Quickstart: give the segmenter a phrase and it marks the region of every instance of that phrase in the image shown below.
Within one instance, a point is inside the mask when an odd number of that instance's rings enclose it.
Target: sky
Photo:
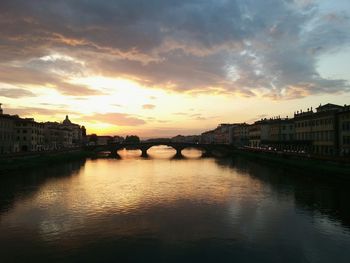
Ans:
[[[0,99],[5,113],[34,118],[38,121],[62,121],[68,114],[72,122],[86,126],[88,133],[116,135],[136,134],[144,138],[196,134],[214,128],[220,123],[253,122],[261,118],[293,116],[294,112],[327,103],[350,104],[350,0],[327,1],[323,0],[112,0],[108,1],[96,0],[1,0],[0,5]]]

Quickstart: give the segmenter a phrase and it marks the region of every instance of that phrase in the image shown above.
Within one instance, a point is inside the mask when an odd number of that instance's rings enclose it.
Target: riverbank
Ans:
[[[81,150],[83,149],[74,149],[72,150],[67,150],[56,152],[45,152],[13,155],[3,156],[0,157],[0,175],[9,171],[24,169],[28,169],[49,166],[54,164],[63,163],[69,161],[82,159],[93,156],[92,152]]]
[[[255,160],[271,164],[274,164],[287,167],[291,169],[306,171],[312,174],[317,173],[318,175],[329,176],[344,179],[350,180],[350,161],[345,160],[341,159],[341,160],[311,157],[307,156],[300,156],[294,155],[282,154],[271,152],[261,152],[241,149],[237,149],[233,151],[233,155]]]
[[[327,158],[322,159],[303,155],[295,155],[273,152],[269,152],[245,149],[235,149],[229,151],[233,156],[237,156],[265,163],[277,165],[296,170],[306,171],[313,175],[319,175],[330,176],[350,180],[350,161]],[[74,160],[96,157],[96,152],[80,149],[63,150],[63,151],[17,154],[9,155],[0,157],[0,175],[9,171],[37,168],[48,166]]]

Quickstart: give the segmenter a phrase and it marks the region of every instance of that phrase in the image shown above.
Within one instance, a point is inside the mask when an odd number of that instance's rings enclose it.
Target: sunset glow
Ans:
[[[344,0],[331,3],[327,1],[205,1],[201,2],[181,1],[150,1],[141,6],[124,1],[103,2],[97,1],[64,1],[39,3],[18,0],[14,1],[5,1],[0,4],[0,49],[0,100],[6,113],[32,117],[39,121],[62,121],[67,113],[73,121],[86,126],[89,133],[120,135],[136,133],[143,137],[173,136],[179,134],[197,134],[222,122],[252,122],[263,117],[279,115],[291,116],[294,111],[330,102],[342,105],[350,102],[348,61],[350,56],[349,37],[350,21],[349,17],[350,3]]]

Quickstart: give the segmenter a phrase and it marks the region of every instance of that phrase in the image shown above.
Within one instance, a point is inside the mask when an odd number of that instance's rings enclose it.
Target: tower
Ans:
[[[2,103],[0,103],[0,115],[3,115],[3,110],[1,106],[2,106]]]

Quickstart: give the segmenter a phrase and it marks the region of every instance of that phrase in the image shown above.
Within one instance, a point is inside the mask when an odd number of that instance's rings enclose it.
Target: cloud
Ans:
[[[143,107],[141,108],[146,109],[154,109],[156,106],[152,104],[145,104],[141,106]]]
[[[68,82],[62,77],[51,72],[46,72],[45,70],[41,70],[24,66],[20,67],[8,66],[0,65],[0,82],[17,85],[16,84],[36,86],[46,88],[51,88],[55,89],[61,93],[66,95],[75,96],[82,96],[103,95],[104,93],[98,90],[95,90],[83,85],[73,84]],[[29,91],[23,91],[23,95],[20,94],[18,89],[17,91],[19,96],[27,96]]]
[[[64,94],[73,95],[81,94],[96,95],[100,92],[81,85],[73,85],[65,80],[75,76],[84,76],[91,73],[109,76],[131,78],[148,87],[161,88],[178,92],[218,94],[234,94],[247,97],[262,96],[274,99],[303,97],[312,94],[323,94],[349,91],[349,80],[324,78],[317,71],[318,60],[322,55],[340,51],[349,45],[350,39],[349,30],[350,18],[346,8],[336,8],[330,12],[321,7],[322,2],[299,0],[291,1],[273,0],[260,1],[248,0],[209,0],[205,1],[191,0],[164,0],[134,1],[120,0],[116,1],[80,0],[45,1],[41,2],[19,0],[5,1],[0,4],[0,25],[2,29],[0,33],[0,62],[12,75],[27,72],[21,83],[27,82],[39,85],[49,84]],[[10,79],[4,74],[0,74],[0,82],[17,83]],[[28,71],[43,73],[28,75]],[[56,53],[64,55],[54,57]]]
[[[185,116],[189,115],[189,113],[183,112],[176,112],[172,114],[177,115]]]
[[[138,135],[139,134],[144,138],[152,138],[156,135],[160,137],[172,137],[180,134],[183,135],[197,135],[203,133],[202,129],[194,129],[182,128],[184,129],[179,128],[159,127],[154,127],[152,128],[146,129],[142,129],[142,131],[136,131]]]
[[[83,117],[82,119],[85,121],[89,121],[106,123],[118,126],[137,126],[142,125],[147,123],[142,119],[128,114],[120,113],[108,113],[102,114],[98,113],[93,115]]]
[[[30,91],[26,90],[27,89],[9,88],[0,88],[0,97],[14,98],[29,97],[33,97],[36,95]]]
[[[23,107],[19,108],[6,108],[6,110],[9,114],[14,115],[18,115],[22,117],[30,117],[39,115],[50,116],[61,115],[63,121],[63,117],[68,114],[76,114],[76,113],[71,111],[62,109],[62,107],[56,108],[51,108],[45,107],[47,108],[29,107]]]

